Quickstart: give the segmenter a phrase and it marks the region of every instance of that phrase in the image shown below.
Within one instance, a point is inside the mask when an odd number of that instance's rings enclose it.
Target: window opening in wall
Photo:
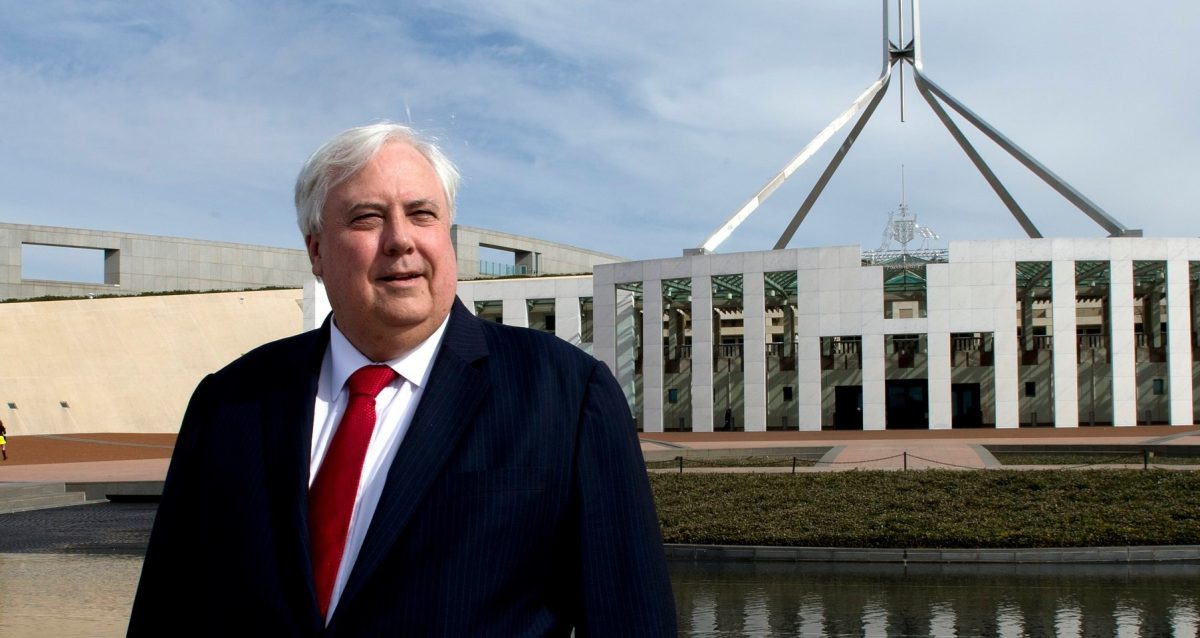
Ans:
[[[799,381],[797,366],[797,270],[763,273],[765,354],[766,358],[767,430],[795,429],[798,422],[793,392]]]
[[[1167,281],[1167,265],[1165,261],[1133,261],[1133,305],[1136,399],[1137,419],[1140,424],[1170,424],[1170,409],[1169,386],[1163,382],[1169,376],[1168,361],[1171,356],[1167,341],[1168,292]]]
[[[712,276],[713,340],[713,372],[714,406],[713,429],[731,430],[741,430],[745,429],[744,416],[744,309],[743,305],[744,277],[741,273]]]
[[[503,301],[499,300],[484,300],[475,302],[475,306],[476,314],[479,318],[497,323],[503,323]]]
[[[821,337],[821,370],[852,369],[862,369],[861,336],[854,336]]]
[[[536,330],[553,333],[555,330],[555,301],[552,297],[547,299],[526,299],[528,327]]]
[[[863,425],[862,402],[862,335],[820,337],[822,404],[822,429],[862,430]]]
[[[1053,347],[1054,343],[1053,330],[1052,266],[1050,261],[1016,262],[1016,302],[1018,382],[1024,384],[1026,392],[1018,398],[1018,423],[1023,427],[1054,424]],[[1033,391],[1038,386],[1042,388],[1042,392]]]
[[[1075,308],[1077,331],[1077,377],[1079,425],[1109,425],[1113,424],[1110,263],[1106,261],[1076,261],[1075,266]]]
[[[592,343],[594,340],[594,318],[593,297],[579,297],[581,324],[581,342],[586,343]]]
[[[951,334],[951,367],[990,367],[994,364],[993,349],[993,338],[992,333],[955,333]]]
[[[924,263],[910,259],[883,265],[884,317],[889,319],[924,318],[927,314],[927,302],[926,267]]]
[[[100,249],[23,243],[21,247],[21,279],[26,280],[49,281],[88,284],[117,284],[119,274],[115,261],[120,251]]]
[[[540,253],[516,250],[492,245],[480,244],[478,250],[479,274],[486,276],[528,276],[540,274]]]
[[[914,334],[899,334],[887,336],[888,353],[893,356],[897,368],[904,369],[911,369],[917,367],[918,361],[918,355],[924,354],[922,335]]]
[[[1188,264],[1188,297],[1190,333],[1190,357],[1193,408],[1193,423],[1200,423],[1200,262],[1193,261]]]
[[[968,333],[951,333],[950,339],[951,369],[950,373],[951,389],[951,425],[955,428],[995,427],[995,388],[993,342],[993,332],[972,332]]]
[[[884,336],[885,354],[885,428],[891,429],[929,428],[928,366],[928,347],[926,334],[894,334]]]
[[[664,412],[664,428],[692,431],[692,396],[693,378],[692,355],[692,280],[688,278],[662,279],[660,289],[662,300],[662,315],[659,326],[662,335],[663,361],[663,387],[678,388],[675,403],[669,402]]]

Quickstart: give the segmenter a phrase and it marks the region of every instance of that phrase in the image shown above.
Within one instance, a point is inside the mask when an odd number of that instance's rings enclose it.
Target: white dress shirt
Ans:
[[[359,368],[376,363],[387,365],[400,375],[380,391],[376,398],[377,423],[367,448],[343,555],[331,595],[326,622],[331,618],[362,545],[385,484],[389,468],[404,437],[427,382],[446,327],[448,317],[434,333],[410,352],[396,359],[374,363],[357,350],[340,331],[335,324],[331,323],[330,341],[322,363],[315,402],[311,448],[309,484],[310,488],[348,403],[347,379]]]

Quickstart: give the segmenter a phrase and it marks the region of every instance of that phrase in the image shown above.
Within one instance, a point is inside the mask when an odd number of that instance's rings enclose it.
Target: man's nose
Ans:
[[[387,254],[403,254],[411,251],[414,246],[410,232],[411,231],[410,224],[404,219],[385,224],[381,241],[383,251]]]

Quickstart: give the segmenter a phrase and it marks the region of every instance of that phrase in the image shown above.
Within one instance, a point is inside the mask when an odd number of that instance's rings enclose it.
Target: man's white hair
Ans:
[[[329,191],[364,168],[386,143],[396,142],[406,144],[417,151],[430,162],[441,184],[449,207],[450,221],[454,218],[456,193],[460,178],[459,171],[433,140],[422,135],[410,127],[388,122],[352,128],[339,133],[310,156],[304,164],[297,178],[295,189],[295,203],[299,228],[305,237],[320,232],[322,224],[322,213]]]

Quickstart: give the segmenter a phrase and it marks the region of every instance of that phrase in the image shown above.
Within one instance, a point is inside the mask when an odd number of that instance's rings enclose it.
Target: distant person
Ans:
[[[200,382],[185,414],[150,540],[129,626],[129,635],[431,636],[659,636],[675,635],[675,613],[658,524],[636,432],[625,398],[606,366],[554,336],[477,319],[456,298],[456,262],[450,234],[458,172],[438,148],[403,125],[381,124],[343,131],[308,158],[295,185],[297,213],[314,273],[324,283],[333,312],[320,329],[260,347]]]
[[[6,440],[7,433],[6,429],[2,421],[0,421],[0,455],[2,455],[2,460],[7,460],[7,438]]]

